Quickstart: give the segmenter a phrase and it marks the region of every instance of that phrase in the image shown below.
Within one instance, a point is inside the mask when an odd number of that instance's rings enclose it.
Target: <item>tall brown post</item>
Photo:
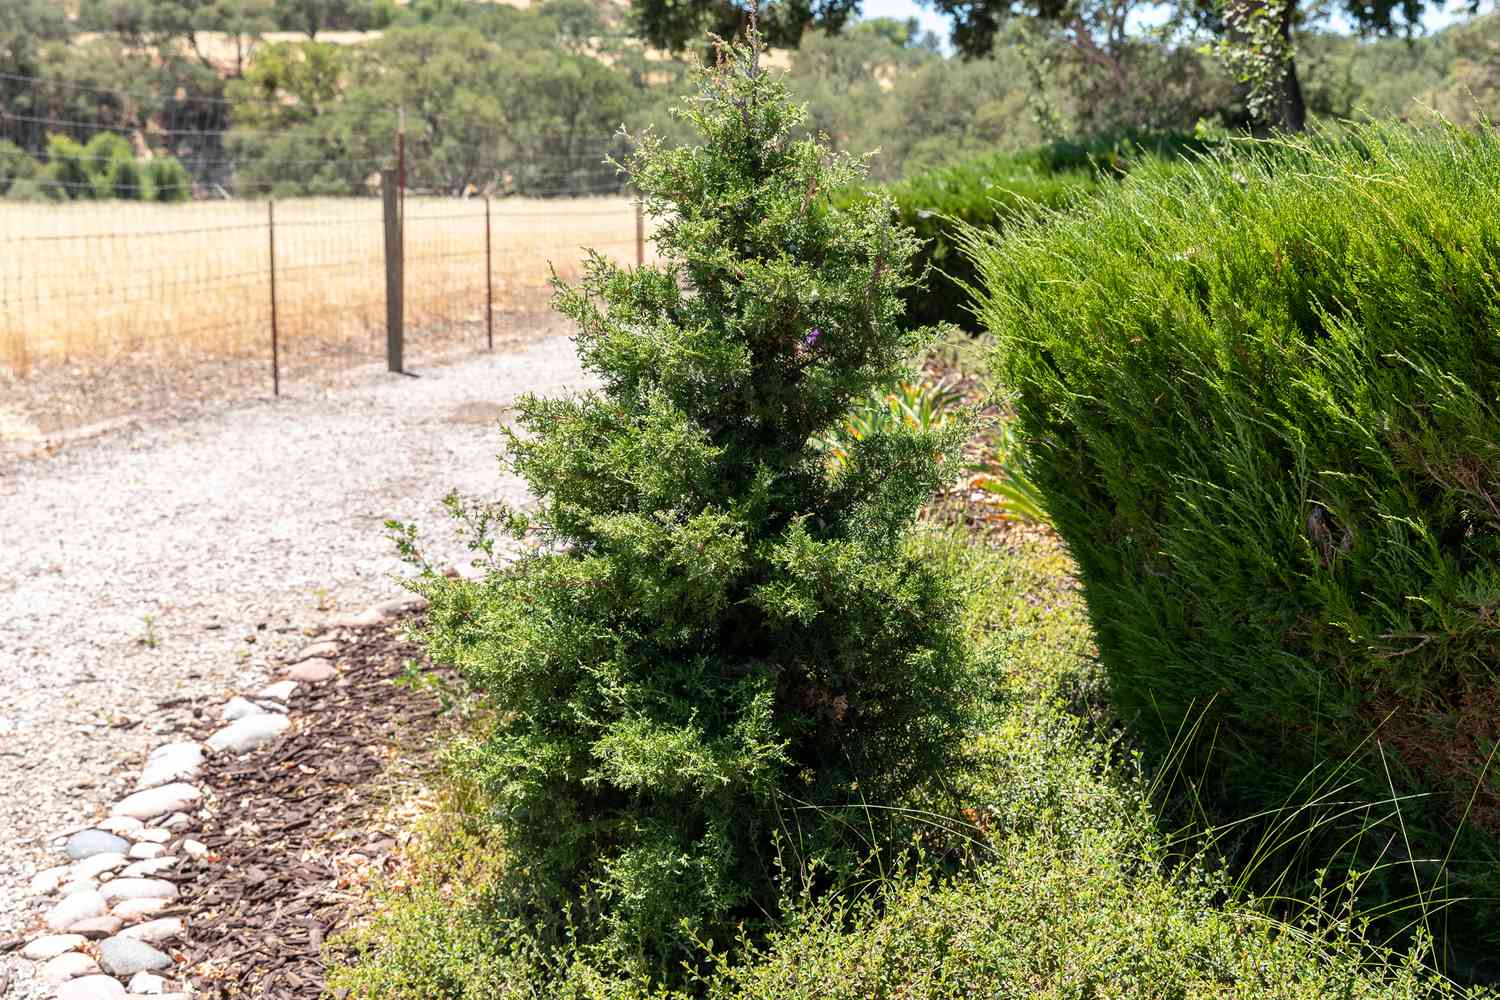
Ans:
[[[403,316],[404,270],[402,228],[398,203],[398,175],[395,169],[382,170],[382,184],[385,248],[387,325],[387,349],[388,371],[403,372]]]
[[[271,345],[273,385],[273,396],[279,397],[279,353],[278,316],[276,286],[276,256],[274,200],[268,200],[269,269]]]
[[[638,267],[643,266],[644,262],[644,226],[643,203],[638,197],[635,203],[636,244],[636,258]]]
[[[484,199],[485,215],[485,251],[486,309],[485,318],[486,322],[487,350],[493,351],[493,298],[492,275],[491,236],[491,207],[489,198],[485,195]]]

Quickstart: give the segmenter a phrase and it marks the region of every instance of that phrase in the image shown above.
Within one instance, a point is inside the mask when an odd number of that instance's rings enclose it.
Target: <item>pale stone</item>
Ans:
[[[48,983],[57,984],[80,977],[100,973],[100,966],[93,958],[80,952],[73,951],[58,955],[44,963],[39,971],[39,978]]]
[[[103,974],[87,976],[69,981],[61,985],[56,992],[56,1000],[115,1000],[126,996],[125,987],[115,978]]]
[[[170,869],[178,863],[179,859],[171,856],[164,856],[151,859],[138,861],[129,865],[118,873],[118,877],[127,878],[149,877]]]
[[[175,812],[160,824],[162,828],[172,831],[176,830],[191,823],[191,818],[188,814],[181,812]]]
[[[108,911],[108,903],[98,891],[90,890],[75,893],[66,897],[48,911],[43,920],[49,928],[59,931],[71,930],[72,925],[80,921],[105,915]]]
[[[78,921],[69,928],[70,932],[81,935],[90,940],[96,940],[113,935],[119,931],[124,924],[120,918],[110,915],[105,915]]]
[[[309,684],[320,683],[333,679],[338,676],[338,672],[330,660],[315,658],[298,663],[289,668],[286,674],[288,679]]]
[[[59,896],[66,897],[82,892],[92,891],[98,888],[98,882],[93,879],[71,879],[59,888]]]
[[[298,686],[297,681],[283,680],[268,685],[259,692],[258,697],[284,702],[288,701]]]
[[[176,885],[166,880],[149,878],[119,878],[101,887],[100,894],[106,902],[111,904],[131,899],[162,898],[175,898],[178,893]]]
[[[201,746],[194,742],[180,742],[161,746],[148,755],[147,761],[137,785],[138,790],[148,789],[197,777],[203,765],[203,751]]]
[[[293,663],[316,658],[330,658],[338,653],[340,646],[335,640],[324,640],[315,642],[305,647],[292,658]]]
[[[63,882],[70,870],[70,866],[62,865],[43,870],[32,877],[29,884],[30,891],[34,894],[42,895],[49,894],[57,889]]]
[[[117,803],[115,810],[118,814],[132,816],[143,819],[185,809],[195,805],[201,800],[201,793],[195,786],[179,782],[134,793]]]
[[[204,856],[208,853],[208,849],[206,845],[194,839],[185,839],[181,846],[184,853],[193,858],[200,858]]]
[[[290,723],[286,716],[271,713],[243,718],[214,733],[207,741],[209,748],[216,752],[245,753],[274,739],[288,728]]]
[[[111,853],[123,854],[128,848],[128,842],[113,834],[97,829],[89,829],[77,833],[68,838],[65,849],[68,856],[76,861],[98,854]]]
[[[147,897],[126,899],[120,902],[113,907],[109,914],[126,922],[138,922],[147,917],[152,916],[175,905],[175,898],[161,898]]]
[[[222,718],[227,722],[232,722],[251,715],[262,714],[265,710],[258,705],[240,696],[236,696],[230,699],[225,705],[222,711]]]
[[[107,832],[122,836],[126,836],[139,829],[144,825],[141,820],[133,817],[113,815],[100,822],[98,828]]]
[[[171,831],[159,826],[145,827],[129,836],[130,839],[138,843],[164,844],[171,839]]]
[[[20,950],[21,956],[33,961],[45,961],[75,950],[86,942],[86,938],[76,933],[43,936],[31,941]]]
[[[184,922],[175,916],[151,920],[122,930],[119,936],[137,939],[151,944],[155,944],[181,934],[184,929]]]
[[[122,934],[99,942],[99,963],[107,971],[117,976],[130,976],[142,971],[154,971],[172,967],[171,957],[142,941],[127,937]]]
[[[145,860],[159,858],[164,854],[165,849],[160,843],[140,842],[131,846],[128,856],[130,860]]]
[[[90,856],[74,864],[69,873],[71,879],[76,880],[95,879],[107,872],[112,872],[125,866],[128,862],[127,858],[123,855],[118,853],[105,853]]]
[[[167,983],[162,977],[146,971],[135,973],[128,983],[128,989],[131,995],[143,996],[164,994]]]

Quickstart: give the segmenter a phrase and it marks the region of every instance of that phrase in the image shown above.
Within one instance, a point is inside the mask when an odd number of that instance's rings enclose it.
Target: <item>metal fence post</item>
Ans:
[[[486,321],[487,349],[493,352],[493,299],[492,276],[491,237],[491,209],[489,196],[484,196],[485,216],[485,261],[486,283]]]
[[[276,283],[276,252],[274,206],[274,198],[268,201],[270,320],[273,387],[273,396],[279,397],[279,340]]]
[[[398,210],[398,176],[395,168],[381,171],[384,219],[387,322],[387,351],[388,371],[403,372],[403,308],[404,274],[402,222]]]
[[[635,201],[636,250],[637,267],[641,267],[644,263],[644,228],[643,205],[639,196]]]

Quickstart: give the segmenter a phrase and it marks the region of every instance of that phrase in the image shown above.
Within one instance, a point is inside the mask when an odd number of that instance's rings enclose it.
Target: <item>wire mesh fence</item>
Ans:
[[[284,386],[318,380],[331,371],[385,358],[387,332],[385,219],[380,198],[164,203],[103,202],[32,204],[0,202],[0,363],[8,391],[55,396],[41,423],[56,428],[98,417],[104,402],[76,399],[73,417],[62,414],[62,397],[79,392],[75,383],[121,382],[124,395],[169,393],[187,385],[192,393],[270,394],[274,378]],[[526,318],[544,314],[550,297],[549,274],[575,278],[586,247],[631,265],[650,252],[633,200],[618,196],[547,199],[456,198],[409,192],[400,208],[407,365],[427,363],[457,351],[481,349]]]

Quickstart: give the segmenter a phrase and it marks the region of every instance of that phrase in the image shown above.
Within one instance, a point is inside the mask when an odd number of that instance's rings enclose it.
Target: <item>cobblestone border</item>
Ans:
[[[170,742],[151,750],[134,790],[111,807],[108,816],[91,827],[58,837],[53,845],[67,861],[34,874],[29,885],[39,917],[39,930],[19,945],[19,956],[33,965],[34,978],[60,1000],[116,1000],[141,997],[183,1000],[193,995],[172,946],[193,916],[180,899],[177,883],[166,877],[184,856],[212,861],[206,846],[188,835],[210,806],[197,782],[207,755],[242,755],[278,738],[297,725],[286,705],[299,684],[322,684],[338,678],[342,629],[376,626],[426,607],[424,599],[408,596],[379,603],[354,616],[341,619],[287,661],[282,677],[256,692],[230,697],[220,712],[224,724],[202,742]]]

